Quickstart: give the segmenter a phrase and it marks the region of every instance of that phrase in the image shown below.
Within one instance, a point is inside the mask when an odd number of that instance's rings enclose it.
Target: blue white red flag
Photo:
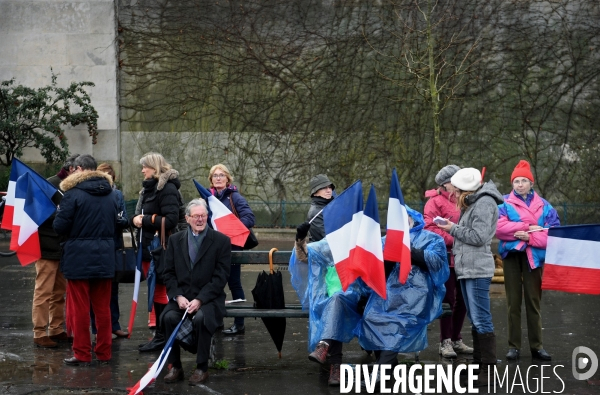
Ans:
[[[20,176],[28,172],[40,188],[38,189],[46,196],[51,199],[54,194],[57,190],[52,184],[32,169],[15,157],[12,162],[7,192],[5,199],[5,207],[1,227],[3,229],[12,230],[14,213],[15,199],[16,183]]]
[[[140,228],[139,231],[140,236],[139,237],[140,242],[138,244],[138,248],[136,258],[136,266],[134,288],[133,293],[132,308],[131,308],[128,326],[128,338],[130,338],[132,333],[137,308],[139,291],[140,287],[142,272],[142,242],[141,244],[142,236],[142,228]],[[143,215],[143,209],[141,214]]]
[[[127,389],[129,390],[128,395],[133,395],[141,393],[144,388],[156,380],[167,360],[168,356],[170,353],[178,332],[187,314],[187,309],[180,322],[176,327],[166,343],[161,353],[158,358],[145,375],[132,387]]]
[[[387,225],[386,240],[383,255],[385,260],[401,263],[400,264],[399,280],[401,284],[405,284],[411,269],[410,239],[408,215],[396,170],[394,167],[391,180],[389,202],[388,202]]]
[[[381,233],[375,188],[372,183],[362,218],[358,234],[356,248],[353,257],[353,264],[354,272],[357,277],[361,277],[366,284],[378,294],[381,298],[386,299],[386,282],[383,258],[383,251],[381,239]]]
[[[600,224],[590,225],[562,226],[549,228],[545,262],[542,283],[542,289],[576,293],[591,294],[596,295],[600,294],[600,255]]]
[[[323,216],[326,239],[329,244],[335,266],[342,285],[342,289],[346,291],[348,287],[358,276],[353,258],[354,253],[356,249],[358,236],[363,214],[363,205],[362,182],[358,180],[344,191],[323,209]]]
[[[41,258],[41,252],[38,231],[39,226],[51,216],[57,210],[51,198],[57,190],[53,187],[54,191],[44,191],[37,181],[35,176],[29,172],[26,172],[17,179],[14,190],[13,208],[12,231],[10,249],[15,251],[20,263],[24,266],[34,262]]]
[[[195,180],[193,180],[196,187],[201,197],[207,201],[209,208],[209,215],[213,229],[218,231],[228,236],[231,240],[231,244],[241,247],[245,245],[247,238],[250,233],[249,229],[219,200],[214,196],[205,188]]]

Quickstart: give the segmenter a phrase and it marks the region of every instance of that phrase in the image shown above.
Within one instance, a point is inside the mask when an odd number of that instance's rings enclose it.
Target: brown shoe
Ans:
[[[51,338],[47,336],[45,336],[38,338],[34,338],[34,343],[37,347],[46,348],[55,348],[59,345],[58,344],[52,340],[51,339]]]
[[[55,335],[50,336],[50,339],[56,342],[73,342],[73,337],[69,337],[66,333],[67,332],[62,332],[62,333]]]
[[[112,332],[115,335],[119,338],[125,338],[129,336],[128,332],[119,329]]]
[[[189,385],[194,386],[195,386],[204,382],[208,379],[209,375],[208,371],[206,372],[205,372],[200,369],[196,369],[193,374],[190,378],[189,381]]]
[[[167,383],[174,383],[178,381],[183,381],[184,379],[184,372],[182,368],[180,368],[172,367],[164,378],[164,382]]]

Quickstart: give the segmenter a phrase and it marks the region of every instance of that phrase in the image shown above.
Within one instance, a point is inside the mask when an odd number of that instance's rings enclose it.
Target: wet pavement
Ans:
[[[0,258],[0,372],[0,394],[122,394],[140,379],[157,357],[159,353],[138,353],[137,345],[151,339],[152,333],[147,326],[145,286],[142,287],[135,326],[131,339],[117,339],[113,341],[113,360],[109,366],[68,367],[61,361],[72,354],[67,343],[54,350],[34,347],[32,337],[31,308],[35,271],[33,264],[24,268],[13,258]],[[288,319],[282,359],[278,359],[276,350],[261,321],[246,318],[246,334],[237,336],[216,335],[216,357],[228,366],[223,369],[211,369],[209,379],[205,386],[191,388],[186,381],[169,385],[163,383],[164,369],[153,388],[143,391],[148,394],[338,394],[340,389],[327,387],[328,372],[307,359],[307,321],[303,319]],[[576,346],[587,346],[600,356],[600,297],[545,291],[542,303],[545,348],[554,357],[542,373],[539,361],[532,361],[527,346],[526,329],[524,333],[522,356],[520,361],[507,364],[504,358],[506,351],[506,310],[503,284],[492,284],[492,309],[497,338],[499,363],[498,370],[502,373],[508,365],[509,381],[517,384],[511,388],[501,387],[495,393],[539,393],[600,394],[600,370],[588,380],[576,381],[572,373],[572,353]],[[439,324],[435,321],[428,332],[430,346],[419,354],[422,363],[449,363],[438,356]],[[354,341],[344,347],[344,362],[357,364],[374,362]],[[120,288],[121,326],[125,327],[128,320],[133,286],[123,283]],[[244,288],[249,300],[258,272],[268,267],[244,266],[242,273]],[[186,376],[190,376],[195,364],[194,356],[182,350],[182,360]],[[297,303],[297,298],[289,283],[289,273],[283,268],[287,303]],[[401,354],[400,359],[414,360],[414,354]],[[470,331],[465,330],[465,343],[471,344]],[[272,243],[283,249],[288,243]],[[226,319],[226,328],[231,324],[231,319]],[[522,377],[523,386],[519,385],[518,377]]]

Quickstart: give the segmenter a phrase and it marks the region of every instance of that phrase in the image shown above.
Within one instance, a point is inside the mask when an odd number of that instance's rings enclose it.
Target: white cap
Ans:
[[[463,191],[476,191],[480,187],[482,183],[482,179],[481,174],[479,170],[474,168],[464,168],[457,171],[451,178],[451,184],[457,188]]]

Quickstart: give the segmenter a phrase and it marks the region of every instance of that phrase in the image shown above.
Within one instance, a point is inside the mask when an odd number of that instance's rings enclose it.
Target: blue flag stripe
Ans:
[[[39,226],[51,216],[56,210],[54,203],[43,193],[42,189],[31,174],[32,173],[25,173],[17,179],[15,190],[15,197],[21,199],[25,199],[24,209],[25,213]]]
[[[560,238],[564,238],[584,240],[600,242],[600,224],[593,224],[589,225],[578,225],[564,226],[554,227],[550,228],[548,232],[548,236]]]
[[[345,190],[323,209],[323,214],[325,232],[328,234],[338,230],[351,221],[354,214],[362,211],[363,202],[362,191],[362,184],[360,180],[358,180]]]
[[[34,180],[36,181],[40,188],[40,191],[50,199],[51,199],[57,190],[52,184],[32,169],[26,165],[18,159],[14,158],[12,162],[10,175],[9,180],[16,183],[19,177],[25,173],[29,173]]]
[[[380,224],[379,218],[375,188],[372,183],[371,186],[364,211],[364,215],[365,215],[373,219],[376,223]]]
[[[397,173],[396,168],[394,168],[392,174],[392,176],[390,188],[390,198],[395,198],[399,200],[400,204],[405,205],[405,203],[402,192],[400,186]]]

